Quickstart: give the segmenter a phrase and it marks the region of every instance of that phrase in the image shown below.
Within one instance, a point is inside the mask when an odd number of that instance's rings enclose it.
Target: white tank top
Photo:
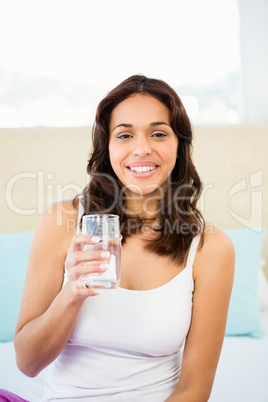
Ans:
[[[120,288],[113,290],[103,290],[100,295],[86,299],[81,310],[75,327],[68,342],[59,356],[49,367],[42,401],[62,401],[131,402],[143,401],[164,402],[174,390],[179,380],[180,375],[184,342],[190,326],[194,285],[192,275],[192,268],[199,241],[199,235],[193,239],[188,255],[186,267],[167,283],[155,289],[139,291]],[[80,210],[79,217],[83,214]]]

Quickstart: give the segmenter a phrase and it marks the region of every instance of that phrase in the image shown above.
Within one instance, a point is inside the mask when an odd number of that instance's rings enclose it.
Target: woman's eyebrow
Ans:
[[[121,127],[129,128],[134,126],[131,124],[123,123],[121,124],[120,124],[114,127],[112,131],[113,132],[116,128]]]
[[[171,127],[168,123],[161,121],[158,121],[150,123],[150,126],[155,127],[153,126],[164,125],[168,125],[166,126]]]
[[[158,121],[150,123],[150,126],[153,127],[161,125],[168,125],[166,126],[171,127],[168,123],[161,121]],[[134,126],[132,124],[122,123],[118,125],[113,128],[112,133],[116,128],[121,127],[130,128]]]

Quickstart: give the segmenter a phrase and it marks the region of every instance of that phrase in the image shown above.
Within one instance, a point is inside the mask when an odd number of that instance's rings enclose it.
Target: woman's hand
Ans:
[[[88,288],[84,287],[81,276],[93,273],[100,274],[106,271],[108,267],[108,261],[110,253],[106,251],[93,249],[94,250],[87,250],[86,245],[96,246],[100,242],[100,238],[96,236],[78,234],[80,235],[74,235],[66,259],[65,266],[71,289],[74,295],[83,298],[100,294],[99,289]],[[84,246],[85,250],[82,250]]]

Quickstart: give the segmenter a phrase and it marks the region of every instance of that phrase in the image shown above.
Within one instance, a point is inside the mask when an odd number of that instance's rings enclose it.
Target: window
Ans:
[[[133,74],[142,73],[148,76],[163,79],[173,87],[181,97],[190,117],[194,124],[237,123],[239,119],[239,102],[238,89],[240,62],[239,49],[239,15],[236,0],[126,0],[47,0],[41,3],[34,0],[15,0],[4,4],[0,14],[0,35],[2,39],[0,46],[1,57],[0,62],[0,127],[63,126],[87,126],[92,125],[97,104],[108,91],[124,79]]]

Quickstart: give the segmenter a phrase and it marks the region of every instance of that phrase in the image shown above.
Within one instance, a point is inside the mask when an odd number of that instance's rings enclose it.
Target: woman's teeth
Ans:
[[[134,167],[129,167],[130,170],[137,173],[146,172],[148,172],[153,170],[157,167],[155,166],[132,166]]]

